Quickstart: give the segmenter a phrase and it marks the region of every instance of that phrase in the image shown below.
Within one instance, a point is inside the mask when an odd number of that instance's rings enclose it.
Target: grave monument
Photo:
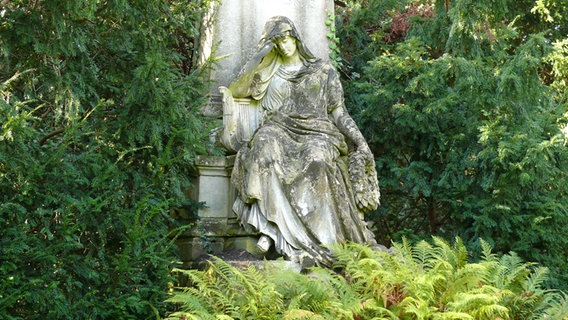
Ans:
[[[364,138],[344,106],[342,89],[338,74],[327,58],[326,21],[332,13],[332,1],[277,1],[267,4],[262,1],[234,1],[230,7],[222,5],[212,8],[204,42],[204,54],[208,54],[207,49],[218,42],[216,54],[228,55],[212,73],[213,86],[221,94],[211,91],[211,102],[204,111],[207,115],[223,117],[223,127],[215,138],[227,149],[227,157],[200,157],[196,164],[199,171],[194,197],[208,206],[198,211],[201,229],[180,240],[179,245],[188,261],[207,250],[212,253],[233,249],[241,249],[262,254],[271,250],[305,268],[315,265],[331,266],[333,258],[329,246],[347,241],[377,245],[363,218],[364,212],[377,208],[380,197],[373,156]],[[274,14],[269,8],[300,20],[297,28],[291,17]]]

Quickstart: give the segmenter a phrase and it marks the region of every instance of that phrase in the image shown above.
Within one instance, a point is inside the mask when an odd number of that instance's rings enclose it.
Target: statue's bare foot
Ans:
[[[259,249],[261,253],[265,253],[269,250],[273,243],[273,240],[269,237],[265,235],[262,235],[259,239],[256,245],[258,249]]]

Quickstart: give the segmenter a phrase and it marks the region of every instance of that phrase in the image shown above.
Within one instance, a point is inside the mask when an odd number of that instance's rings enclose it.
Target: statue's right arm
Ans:
[[[262,64],[263,58],[269,54],[274,47],[274,45],[271,41],[267,41],[262,43],[259,48],[249,61],[245,65],[239,73],[236,79],[229,85],[229,89],[232,93],[235,98],[243,98],[250,97],[252,93],[252,87],[255,73],[260,69],[267,67]]]
[[[229,85],[229,89],[235,98],[243,98],[251,96],[251,89],[252,79],[254,74],[251,72],[245,74],[241,74]]]

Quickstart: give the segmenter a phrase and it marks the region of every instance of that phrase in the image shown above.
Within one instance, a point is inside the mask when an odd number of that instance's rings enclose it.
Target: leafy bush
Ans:
[[[3,3],[0,26],[0,226],[0,314],[6,319],[126,319],[159,318],[165,311],[164,300],[172,268],[177,259],[171,242],[181,227],[167,215],[170,209],[184,205],[187,201],[183,191],[189,184],[192,160],[207,147],[207,123],[197,115],[204,99],[201,72],[184,50],[194,51],[200,14],[206,3],[199,1],[69,1],[14,1]]]
[[[393,253],[374,251],[362,245],[350,244],[338,248],[335,270],[315,268],[304,275],[289,269],[267,266],[260,270],[253,267],[241,270],[217,258],[212,261],[206,270],[176,270],[181,276],[186,276],[190,286],[177,288],[168,301],[177,305],[180,310],[171,314],[168,319],[517,319],[561,319],[568,316],[567,297],[559,292],[543,289],[543,283],[547,276],[547,269],[529,263],[525,263],[514,253],[499,257],[492,253],[489,245],[481,240],[482,256],[478,262],[470,263],[467,249],[459,238],[452,244],[434,237],[432,243],[423,241],[412,247],[407,241],[393,245]]]
[[[366,33],[338,33],[344,46],[340,48],[352,65],[343,72],[350,77],[345,83],[348,105],[375,152],[382,191],[382,207],[369,218],[375,221],[377,237],[385,244],[405,236],[416,241],[436,234],[448,238],[458,235],[469,243],[480,237],[489,240],[499,252],[515,251],[525,259],[546,265],[552,270],[551,286],[568,288],[566,275],[568,239],[562,235],[568,233],[568,152],[565,135],[559,130],[567,120],[565,46],[559,41],[553,46],[547,36],[558,36],[557,32],[545,33],[547,24],[527,26],[518,21],[539,21],[525,10],[530,3],[501,1],[473,3],[469,1],[386,1],[392,7],[381,9],[380,1],[348,1],[350,6],[337,14],[339,23],[347,25],[337,30],[355,30],[351,17],[361,17]],[[566,7],[555,0],[546,5]],[[362,2],[369,2],[371,10],[364,6]]]

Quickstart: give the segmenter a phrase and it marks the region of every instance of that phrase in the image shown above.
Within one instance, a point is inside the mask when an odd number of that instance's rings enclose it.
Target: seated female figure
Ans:
[[[266,23],[264,32],[256,53],[229,88],[233,95],[238,98],[249,97],[258,101],[264,112],[262,123],[253,135],[249,143],[238,151],[231,179],[238,193],[238,197],[233,207],[242,224],[247,227],[254,227],[262,236],[258,244],[262,250],[268,250],[272,244],[279,253],[292,260],[307,265],[313,264],[330,265],[333,259],[329,247],[335,244],[350,241],[361,243],[376,244],[363,219],[363,212],[378,206],[379,194],[373,156],[363,136],[346,110],[343,101],[343,92],[337,71],[332,65],[313,56],[303,43],[293,23],[287,17],[274,17]]]

